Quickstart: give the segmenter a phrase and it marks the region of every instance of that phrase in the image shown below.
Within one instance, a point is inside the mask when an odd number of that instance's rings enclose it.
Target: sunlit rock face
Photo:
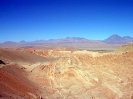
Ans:
[[[4,66],[7,64],[2,64],[1,69],[2,71],[0,72],[3,76],[2,72],[9,73],[9,75],[6,75],[7,77],[12,76],[20,80],[12,80],[16,83],[20,85],[23,90],[16,93],[16,97],[20,97],[36,99],[38,98],[43,99],[133,99],[133,52],[131,51],[120,51],[124,49],[120,49],[116,51],[118,52],[103,53],[86,51],[67,50],[51,49],[46,50],[32,49],[28,50],[22,49],[16,50],[20,52],[21,52],[34,54],[38,56],[36,63],[30,64],[29,63],[25,64],[21,63],[17,64],[17,66],[22,68],[18,69],[24,72],[19,72],[18,73],[16,69],[13,68],[14,64],[11,65],[13,69],[9,69],[9,67]],[[1,84],[2,88],[7,88],[2,86],[5,86],[10,85],[10,78],[7,84],[7,80],[3,81],[3,78],[0,78],[3,83]],[[43,59],[38,57],[41,56],[45,57],[43,62],[39,62],[39,59]],[[6,91],[10,93],[8,97],[15,94],[3,89],[3,91]],[[49,59],[45,59],[48,57],[52,57],[55,59],[53,60]],[[14,92],[17,92],[18,88],[14,89],[13,88]],[[1,97],[5,96],[2,92]],[[27,87],[27,89],[24,88]],[[16,85],[11,85],[14,86]]]
[[[83,52],[77,51],[79,52],[75,52],[69,57],[61,58],[57,60],[46,66],[42,65],[36,67],[29,76],[29,78],[43,88],[44,93],[42,93],[42,97],[47,98],[55,99],[57,98],[72,99],[76,98],[77,99],[125,99],[131,99],[133,96],[133,53],[117,54],[102,54],[87,52]]]

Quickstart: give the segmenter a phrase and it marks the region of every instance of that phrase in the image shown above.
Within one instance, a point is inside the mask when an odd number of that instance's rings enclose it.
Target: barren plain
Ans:
[[[133,43],[128,45],[124,45],[118,49],[112,52],[105,51],[107,53],[101,52],[95,52],[84,50],[69,49],[65,48],[43,49],[35,49],[31,48],[29,49],[17,48],[13,49],[1,48],[0,51],[0,99],[133,99]]]

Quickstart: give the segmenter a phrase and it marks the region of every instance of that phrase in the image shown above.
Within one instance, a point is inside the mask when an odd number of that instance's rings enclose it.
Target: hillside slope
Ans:
[[[125,44],[127,45],[122,45],[120,48],[115,51],[116,52],[133,52],[133,44]]]
[[[11,51],[9,52],[13,52],[24,51],[18,53],[23,53],[27,54],[27,53],[40,55],[46,57],[60,57],[48,62],[50,63],[48,64],[44,64],[46,63],[41,62],[37,64],[32,61],[30,61],[34,63],[33,64],[7,64],[0,64],[1,66],[0,71],[1,75],[0,80],[3,83],[0,83],[0,98],[5,98],[3,97],[10,98],[8,97],[19,98],[26,98],[38,99],[36,98],[45,99],[133,99],[133,53],[132,51],[128,51],[126,50],[130,50],[129,48],[125,50],[127,51],[121,53],[117,52],[103,53],[87,51],[88,50],[72,50],[74,51],[63,49],[64,50],[59,49],[49,50],[37,50],[33,51],[33,49],[27,50],[17,50]],[[31,68],[27,70],[28,66],[29,67]],[[10,55],[15,55],[11,57],[13,57],[16,55],[12,54]],[[28,58],[24,57],[21,59],[25,58],[27,59]],[[5,56],[8,58],[10,57]]]
[[[5,49],[1,49],[0,47],[0,59],[5,60],[5,62],[12,63],[10,62],[19,63],[23,63],[21,64],[26,63],[33,63],[42,62],[51,61],[55,59],[53,58],[47,58],[39,56],[34,54],[22,52],[9,50]]]

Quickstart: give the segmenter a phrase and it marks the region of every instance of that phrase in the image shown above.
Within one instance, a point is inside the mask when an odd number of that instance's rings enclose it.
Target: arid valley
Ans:
[[[28,49],[20,48],[1,48],[0,51],[0,99],[133,99],[133,44],[129,44],[127,45],[123,45],[119,48],[113,51],[109,52],[100,52],[94,51],[80,50],[65,48],[54,48],[48,49],[26,48]]]
[[[133,99],[133,0],[0,0],[0,99]]]

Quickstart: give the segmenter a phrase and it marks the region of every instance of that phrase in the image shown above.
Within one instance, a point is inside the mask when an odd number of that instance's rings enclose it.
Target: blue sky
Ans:
[[[126,35],[133,37],[133,0],[0,0],[0,42],[9,41],[16,41],[18,42],[22,40],[29,41],[37,40],[54,39],[69,37],[83,37],[88,39],[101,40],[105,39],[113,34],[117,34],[121,36],[128,36]]]

